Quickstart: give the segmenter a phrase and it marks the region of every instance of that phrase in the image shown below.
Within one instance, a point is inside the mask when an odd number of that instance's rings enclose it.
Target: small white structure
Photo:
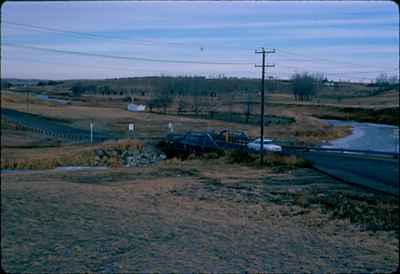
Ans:
[[[133,123],[129,123],[128,130],[129,128],[129,132],[134,132],[134,124]]]
[[[93,144],[93,124],[91,121],[90,126],[90,143]]]
[[[139,105],[131,103],[127,105],[129,106],[127,107],[128,111],[135,112],[140,112],[145,111],[146,107],[145,105]]]
[[[170,132],[174,132],[174,127],[172,123],[170,122],[168,123],[168,127],[170,131]]]

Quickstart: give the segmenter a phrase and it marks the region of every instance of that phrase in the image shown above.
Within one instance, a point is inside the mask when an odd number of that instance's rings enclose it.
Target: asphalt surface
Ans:
[[[399,195],[399,159],[394,159],[374,156],[350,154],[330,152],[310,151],[312,152],[296,152],[296,154],[311,162],[315,168],[320,170],[334,177],[341,179],[345,181],[388,193],[390,194]]]
[[[48,119],[42,116],[36,115],[31,114],[10,109],[2,108],[1,111],[1,117],[9,121],[26,128],[46,135],[79,142],[90,142],[90,130],[85,130],[69,126],[55,120]],[[93,142],[101,142],[109,139],[113,139],[117,138],[116,135],[108,134],[110,133],[93,132]]]
[[[399,128],[395,126],[378,124],[347,121],[329,120],[323,120],[334,126],[352,126],[353,131],[351,135],[330,142],[324,147],[335,148],[362,150],[368,150],[386,152],[399,152],[399,138],[398,136]]]

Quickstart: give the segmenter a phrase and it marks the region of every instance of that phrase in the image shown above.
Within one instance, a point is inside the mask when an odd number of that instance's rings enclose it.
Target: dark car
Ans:
[[[220,148],[209,133],[195,132],[189,132],[183,135],[173,134],[167,135],[167,143],[175,148],[174,149],[190,153],[201,153],[215,151],[219,150]]]

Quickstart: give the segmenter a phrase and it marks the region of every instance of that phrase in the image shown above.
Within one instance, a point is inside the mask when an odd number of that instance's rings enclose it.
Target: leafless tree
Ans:
[[[318,89],[319,89],[324,78],[322,74],[310,74],[306,72],[301,74],[297,73],[292,76],[292,87],[294,94],[296,100],[304,101],[307,100],[311,100],[311,98],[317,94]]]
[[[252,111],[251,106],[252,108],[252,100],[251,95],[249,91],[247,91],[247,97],[244,103],[244,109],[245,119],[246,125],[249,121],[249,119]]]

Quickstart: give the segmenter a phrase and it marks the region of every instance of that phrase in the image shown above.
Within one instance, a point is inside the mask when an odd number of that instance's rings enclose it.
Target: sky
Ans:
[[[390,1],[229,1],[225,2],[205,1],[189,2],[179,1],[75,1],[62,2],[4,2],[1,8],[1,78],[49,79],[93,79],[164,75],[169,76],[186,75],[240,77],[260,78],[261,69],[254,66],[261,64],[262,55],[254,52],[262,47],[268,50],[275,49],[275,53],[267,54],[267,63],[276,66],[267,68],[266,76],[288,80],[294,73],[324,73],[329,80],[361,81],[366,82],[373,81],[381,73],[399,77],[399,12],[397,4]]]

